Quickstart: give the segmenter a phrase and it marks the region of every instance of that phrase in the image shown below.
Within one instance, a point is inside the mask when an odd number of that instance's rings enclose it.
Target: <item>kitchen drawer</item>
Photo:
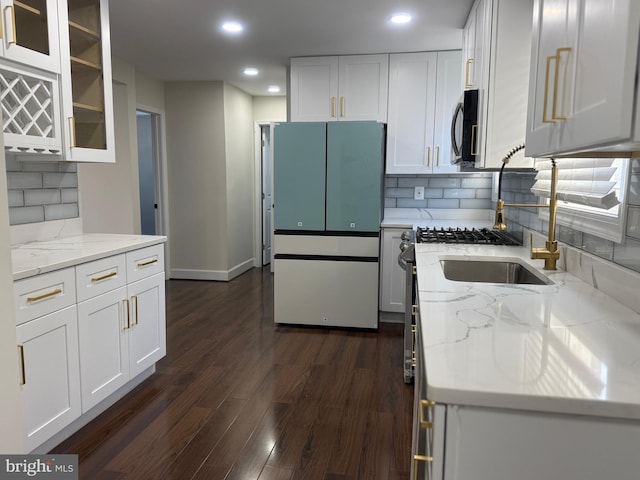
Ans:
[[[164,271],[164,246],[160,244],[126,253],[127,275],[127,282],[132,283],[147,277]]]
[[[23,323],[72,305],[76,304],[76,288],[74,267],[39,275],[14,282],[14,302],[16,314],[16,325]]]
[[[126,285],[127,280],[126,275],[126,259],[125,254],[121,254],[78,265],[76,269],[77,302],[81,302],[88,299]]]

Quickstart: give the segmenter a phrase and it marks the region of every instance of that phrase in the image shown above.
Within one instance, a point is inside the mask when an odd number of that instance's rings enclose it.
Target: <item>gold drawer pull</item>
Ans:
[[[414,463],[414,480],[418,480],[418,471],[417,473],[418,462],[422,462],[429,463],[433,462],[433,457],[429,456],[419,455],[414,455],[413,459]]]
[[[137,265],[138,267],[142,267],[150,265],[158,262],[158,259],[156,258],[145,262],[138,263]]]
[[[469,79],[470,75],[470,68],[471,62],[472,64],[474,60],[472,58],[468,58],[466,62],[465,69],[465,88],[469,88],[469,87],[473,86]]]
[[[113,277],[117,275],[117,273],[118,272],[114,271],[107,274],[97,277],[91,278],[91,282],[97,282]]]
[[[34,297],[29,297],[27,298],[27,302],[35,302],[51,297],[58,295],[62,293],[62,289],[56,289],[48,293]]]
[[[131,327],[130,318],[129,302],[128,299],[124,299],[123,302],[125,310],[126,320],[126,324],[123,328],[123,330],[127,330]]]
[[[24,354],[24,345],[22,344],[18,344],[18,348],[20,356],[20,375],[21,373],[20,381],[20,385],[25,385],[26,383],[25,361]]]
[[[425,413],[425,409],[428,408],[433,407],[436,403],[426,400],[420,400],[419,415],[419,424],[421,428],[428,429],[433,428],[433,423],[427,420]]]
[[[136,325],[140,322],[138,322],[139,318],[138,313],[138,297],[134,295],[134,296],[131,297],[133,303],[134,313],[134,321],[131,325]]]

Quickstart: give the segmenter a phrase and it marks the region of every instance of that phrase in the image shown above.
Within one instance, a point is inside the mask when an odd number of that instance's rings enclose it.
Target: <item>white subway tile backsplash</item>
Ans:
[[[415,200],[412,198],[397,198],[397,203],[396,208],[426,208],[428,205],[428,201],[432,200]]]
[[[414,193],[413,188],[409,189],[410,188],[391,188],[386,190],[386,196],[392,198],[413,198]]]
[[[455,209],[460,208],[460,201],[457,199],[429,199],[428,201],[427,208],[440,209]]]
[[[629,238],[627,238],[624,244],[616,244],[614,250],[613,261],[618,264],[639,272],[640,272],[640,242]]]
[[[79,213],[78,204],[74,203],[64,204],[44,205],[44,211],[45,219],[46,221],[63,219],[74,218],[78,217]]]
[[[460,198],[460,208],[477,209],[487,209],[491,208],[491,204],[490,200],[482,199],[470,199]]]
[[[32,206],[30,207],[22,207],[10,208],[9,211],[10,224],[14,225],[30,223],[43,222],[44,220],[44,206]]]
[[[640,207],[629,206],[627,212],[627,224],[626,235],[640,240]]]
[[[70,188],[78,186],[78,182],[77,175],[73,173],[43,173],[43,184],[44,188]]]
[[[588,252],[608,260],[613,260],[613,248],[614,244],[609,240],[604,239],[585,233],[583,236],[583,249]]]
[[[444,194],[444,189],[440,188],[425,188],[424,193],[425,198],[443,198]]]
[[[46,189],[42,190],[24,190],[24,202],[26,206],[44,205],[53,204],[59,204],[61,201],[61,193],[59,189]]]
[[[460,189],[453,188],[449,189],[444,189],[444,198],[466,198],[464,199],[475,198],[476,191],[472,189]]]
[[[635,173],[630,176],[630,182],[628,196],[628,203],[631,205],[636,205],[640,206],[640,173]]]
[[[60,190],[61,194],[61,199],[62,203],[78,203],[79,199],[79,194],[77,189],[72,189],[66,188]]]
[[[461,178],[461,188],[487,189],[492,189],[492,182],[493,180],[491,175],[486,177],[481,177]]]
[[[429,177],[429,188],[442,188],[451,189],[460,188],[461,182],[461,178],[454,178],[435,176]]]
[[[9,207],[17,207],[24,206],[24,195],[22,190],[8,190],[8,201]]]
[[[52,220],[75,218],[79,217],[77,168],[75,163],[61,162],[43,162],[19,161],[15,155],[7,154],[6,158],[10,224],[13,225],[42,222]]]
[[[42,173],[9,172],[7,174],[7,183],[8,189],[41,189],[43,185]]]
[[[385,188],[394,188],[398,186],[398,178],[396,177],[386,177],[385,180]]]
[[[427,179],[424,177],[397,177],[397,186],[400,188],[412,188],[416,186],[427,186]]]

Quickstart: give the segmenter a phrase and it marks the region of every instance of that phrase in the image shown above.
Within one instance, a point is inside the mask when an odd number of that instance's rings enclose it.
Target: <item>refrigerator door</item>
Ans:
[[[274,226],[276,230],[299,230],[320,231],[325,229],[326,135],[326,123],[316,122],[282,123],[274,126]]]
[[[350,232],[379,232],[381,217],[384,125],[376,122],[329,122],[327,128],[327,145],[326,230]]]

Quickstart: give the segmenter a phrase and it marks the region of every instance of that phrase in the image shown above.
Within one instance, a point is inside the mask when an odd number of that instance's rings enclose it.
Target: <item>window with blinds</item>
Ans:
[[[578,159],[556,159],[558,174],[557,197],[559,201],[557,217],[557,223],[622,244],[624,236],[625,209],[624,204],[628,174],[629,159],[595,158],[580,158]],[[538,172],[531,190],[534,195],[548,199],[550,195],[551,181],[551,159],[537,159],[534,166]],[[541,210],[540,215],[542,219],[548,220],[548,211]]]

